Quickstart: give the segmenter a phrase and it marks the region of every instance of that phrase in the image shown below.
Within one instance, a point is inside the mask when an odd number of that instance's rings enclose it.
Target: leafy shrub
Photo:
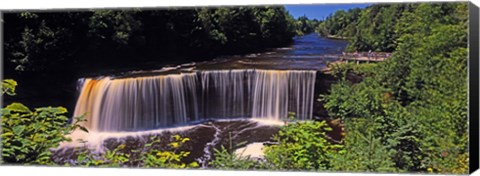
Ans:
[[[171,137],[175,140],[167,145],[172,149],[163,151],[156,149],[153,146],[160,143],[159,139],[154,140],[150,143],[146,144],[145,147],[152,146],[151,150],[144,150],[140,151],[140,160],[144,160],[144,167],[153,167],[176,168],[193,168],[199,166],[197,162],[193,162],[188,164],[182,163],[182,159],[188,156],[191,152],[179,150],[181,146],[185,144],[185,143],[191,139],[187,138],[183,138],[179,135],[175,135]]]
[[[291,170],[328,170],[331,166],[330,161],[333,155],[339,151],[343,146],[331,142],[327,139],[326,132],[332,130],[325,121],[300,121],[287,124],[288,125],[282,127],[278,134],[272,138],[279,144],[266,147],[265,152],[265,156],[270,168],[272,169]]]
[[[250,158],[249,156],[239,156],[232,152],[229,152],[223,145],[220,150],[218,149],[214,149],[214,155],[215,159],[210,162],[210,163],[213,168],[225,170],[230,169],[250,170],[253,169],[265,169],[265,167],[264,162]]]
[[[370,77],[366,77],[362,82],[357,84],[353,84],[347,81],[340,81],[339,83],[332,85],[332,87],[329,96],[321,95],[319,100],[325,103],[324,105],[327,110],[329,115],[336,118],[341,118],[366,117],[377,114],[383,114],[384,112],[385,105],[391,102],[391,98],[390,91]]]
[[[409,5],[410,10],[402,12],[398,21],[395,25],[397,36],[394,42],[396,46],[392,57],[376,66],[376,73],[366,78],[357,84],[351,84],[345,81],[333,86],[330,95],[322,97],[329,115],[343,119],[347,130],[345,144],[346,153],[339,156],[345,160],[335,162],[340,166],[344,163],[343,168],[352,171],[377,171],[381,168],[385,171],[395,170],[413,172],[456,173],[467,173],[466,164],[468,154],[468,139],[467,60],[468,56],[467,47],[467,18],[468,6],[464,3],[441,3],[437,4],[423,4]],[[385,151],[374,154],[378,161],[393,161],[377,165],[370,165],[369,162],[356,159],[369,156],[370,147],[360,147],[368,144],[377,145],[378,151]],[[361,142],[361,135],[369,139],[367,144]],[[336,73],[341,76],[346,69],[342,68]],[[377,10],[387,12],[382,7],[376,6]],[[366,9],[365,14],[371,13]],[[367,129],[374,129],[372,133]],[[395,169],[391,169],[393,162]],[[355,40],[359,41],[360,35]]]
[[[383,144],[380,138],[375,136],[376,128],[379,124],[371,119],[358,118],[354,119],[347,119],[345,123],[346,129],[346,136],[343,142],[345,146],[341,151],[333,156],[331,162],[332,170],[336,171],[359,172],[394,172],[399,170],[395,168],[395,164],[391,158],[391,152],[388,147]]]
[[[191,153],[180,149],[186,142],[190,140],[189,138],[183,138],[177,134],[172,136],[173,141],[166,146],[161,146],[160,139],[154,136],[151,136],[149,141],[142,148],[127,150],[125,150],[125,144],[121,144],[112,150],[107,150],[101,153],[96,153],[87,149],[87,147],[76,147],[77,157],[75,165],[84,166],[116,167],[134,167],[157,168],[195,168],[199,166],[197,162],[193,162],[186,164],[181,161]],[[165,149],[160,150],[161,147]]]
[[[10,79],[6,79],[4,80],[3,80],[1,85],[0,94],[1,95],[3,96],[5,94],[12,96],[16,95],[15,94],[15,89],[17,85],[17,82],[14,80]]]
[[[375,63],[367,63],[357,64],[350,62],[348,63],[341,63],[329,64],[328,66],[331,70],[331,74],[337,78],[344,80],[348,74],[353,74],[364,77],[368,76],[372,76],[376,74],[377,70],[376,72],[377,64]]]
[[[1,109],[2,145],[2,153],[3,161],[8,163],[27,164],[53,164],[50,159],[51,153],[50,149],[58,147],[59,143],[72,140],[66,136],[77,128],[86,129],[80,126],[79,123],[85,121],[84,117],[76,117],[77,122],[73,124],[69,124],[66,116],[67,110],[62,107],[45,107],[32,110],[20,103],[13,103]],[[6,93],[10,95],[14,95],[16,82],[12,80],[4,80],[2,83],[2,93]]]

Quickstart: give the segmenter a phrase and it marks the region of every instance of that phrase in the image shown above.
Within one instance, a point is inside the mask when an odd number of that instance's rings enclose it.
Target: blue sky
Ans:
[[[285,7],[290,13],[293,17],[297,18],[301,16],[305,15],[310,19],[316,18],[320,20],[327,17],[329,14],[333,13],[338,10],[346,10],[357,7],[362,8],[364,8],[372,4],[365,3],[363,4],[321,4],[305,5],[285,5]]]

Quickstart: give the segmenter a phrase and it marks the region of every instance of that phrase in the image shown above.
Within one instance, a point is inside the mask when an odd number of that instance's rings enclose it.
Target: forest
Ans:
[[[111,9],[82,11],[60,12],[44,12],[38,11],[4,13],[5,26],[4,31],[4,74],[9,78],[14,79],[23,85],[16,90],[20,93],[15,99],[20,100],[27,96],[36,97],[37,101],[29,102],[31,106],[45,106],[49,105],[64,106],[72,103],[74,97],[64,97],[73,93],[67,88],[75,84],[78,77],[117,73],[139,67],[146,69],[155,68],[162,65],[208,60],[218,56],[250,53],[262,51],[271,48],[288,45],[294,36],[312,32],[315,24],[305,16],[295,20],[281,5],[272,7],[207,8],[185,9],[133,9],[115,10]],[[37,87],[37,90],[25,90],[26,87]],[[44,99],[56,99],[56,102],[45,102]],[[12,102],[10,97],[6,97],[6,103]]]
[[[331,75],[338,81],[330,87],[327,94],[316,95],[316,101],[322,102],[328,113],[326,119],[339,121],[343,129],[342,141],[332,141],[327,134],[333,128],[324,120],[297,121],[294,114],[290,115],[292,122],[282,126],[273,139],[278,144],[265,147],[265,159],[259,160],[235,155],[231,147],[226,146],[215,150],[214,158],[208,167],[216,169],[298,170],[315,171],[447,173],[462,174],[468,173],[468,97],[467,74],[468,52],[468,3],[450,3],[417,3],[375,4],[363,9],[358,8],[337,11],[324,20],[309,19],[305,16],[295,19],[282,7],[257,7],[148,10],[144,9],[74,11],[66,13],[54,12],[4,13],[4,78],[2,85],[2,97],[8,105],[2,108],[2,161],[6,164],[28,164],[59,165],[51,159],[52,153],[50,149],[58,146],[60,142],[72,140],[65,136],[76,129],[89,131],[77,123],[70,123],[68,109],[58,106],[67,106],[74,98],[64,98],[69,90],[63,88],[74,83],[78,77],[110,71],[159,64],[181,63],[188,60],[205,60],[218,56],[250,53],[288,45],[294,37],[314,32],[321,36],[349,40],[346,52],[363,51],[391,52],[392,56],[384,62],[363,64],[330,64]],[[155,148],[161,142],[154,137],[143,148],[128,153],[124,144],[103,154],[91,153],[82,148],[78,148],[77,166],[199,168],[199,163],[193,162],[185,163],[183,159],[191,153],[180,148],[191,140],[181,136],[173,136],[165,147]],[[16,103],[26,100],[27,95],[37,97],[37,102]],[[348,79],[353,75],[362,77],[359,82]],[[84,117],[75,117],[77,122],[85,121]],[[42,93],[47,90],[54,92],[47,96]],[[29,87],[40,88],[31,91]],[[43,108],[28,108],[35,106]]]
[[[346,50],[355,51],[393,51],[393,56],[384,62],[374,65],[346,66],[337,67],[336,75],[342,80],[333,86],[329,94],[321,97],[331,117],[341,118],[345,128],[344,153],[333,157],[334,169],[351,171],[418,172],[451,173],[466,173],[468,169],[467,67],[468,7],[462,3],[444,3],[440,4],[383,4],[373,5],[365,9],[354,9],[347,11],[338,11],[320,24],[316,30],[323,35],[334,35],[349,38],[350,43]],[[350,73],[366,75],[360,83],[354,84],[345,79],[345,75]],[[360,69],[354,67],[365,67]]]

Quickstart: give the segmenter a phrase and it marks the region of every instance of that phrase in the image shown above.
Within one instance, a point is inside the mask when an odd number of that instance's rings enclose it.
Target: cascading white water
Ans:
[[[266,71],[256,73],[255,75],[252,94],[253,102],[252,117],[257,118],[266,118],[272,120],[277,120],[282,117],[284,118],[288,116],[288,112],[295,112],[298,119],[310,119],[312,116],[314,93],[315,71]]]
[[[202,83],[202,112],[204,118],[252,117],[251,108],[251,92],[252,78],[256,71],[252,70],[217,70],[213,71],[205,71],[199,72]]]
[[[96,79],[89,78],[84,80],[74,113],[75,117],[85,113],[88,121],[85,125],[92,131],[104,132],[109,131],[134,131],[173,126],[201,120],[216,118],[251,118],[277,120],[287,117],[288,112],[295,112],[298,119],[311,119],[314,99],[314,87],[316,71],[300,70],[259,70],[249,69],[247,70],[212,70],[196,71],[192,73],[183,73],[155,76],[115,79],[108,77]]]

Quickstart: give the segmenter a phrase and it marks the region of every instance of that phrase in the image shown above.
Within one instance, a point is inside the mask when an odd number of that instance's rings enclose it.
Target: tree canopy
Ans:
[[[4,19],[5,23],[5,52],[6,66],[17,71],[49,71],[64,67],[73,68],[85,65],[91,66],[93,61],[100,65],[127,65],[140,62],[163,62],[170,57],[185,57],[200,56],[204,57],[251,52],[267,48],[285,45],[291,42],[296,30],[295,19],[282,7],[223,7],[217,8],[142,10],[137,9],[117,10],[99,10],[60,12],[23,12],[5,13]]]
[[[356,85],[348,81],[343,81],[333,86],[329,95],[324,98],[325,105],[331,116],[343,119],[346,127],[346,136],[345,143],[347,150],[337,166],[370,172],[374,168],[388,170],[452,173],[464,173],[468,172],[467,73],[467,28],[468,9],[466,3],[422,3],[416,4],[373,5],[361,11],[361,15],[356,23],[358,31],[353,36],[351,47],[361,49],[389,50],[390,46],[393,53],[391,58],[375,66],[375,72]],[[371,156],[379,161],[370,166],[360,165],[364,156]],[[361,146],[376,146],[378,154],[371,152],[371,148]],[[365,46],[358,42],[359,37],[363,37]],[[366,23],[375,24],[368,28],[362,28]],[[386,20],[391,18],[396,20]],[[385,161],[383,165],[380,161]]]

